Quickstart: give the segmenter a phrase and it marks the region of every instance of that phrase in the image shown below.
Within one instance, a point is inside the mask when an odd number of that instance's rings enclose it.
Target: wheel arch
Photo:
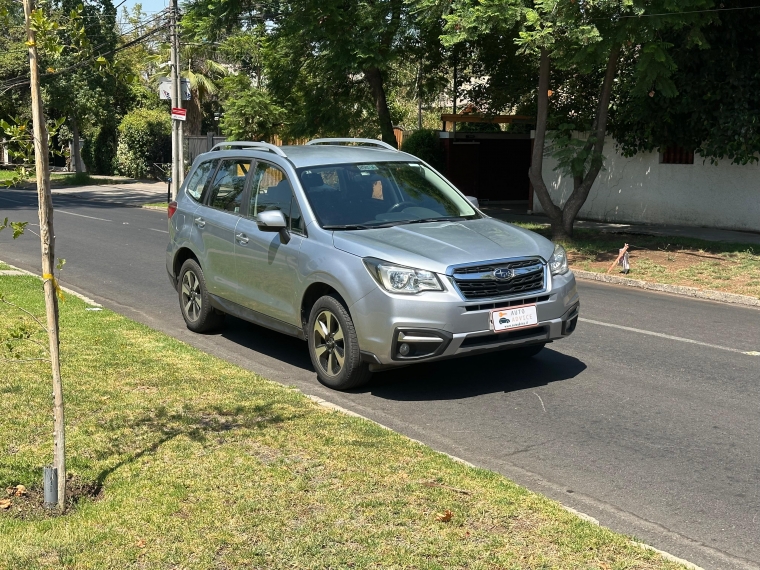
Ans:
[[[336,295],[349,313],[344,296],[333,286],[323,281],[315,281],[308,286],[304,292],[301,303],[301,323],[304,331],[306,331],[311,310],[318,299],[326,295]]]
[[[178,288],[179,278],[179,273],[182,266],[188,259],[194,259],[199,266],[201,265],[199,259],[191,249],[187,247],[181,247],[175,254],[173,262],[173,270],[176,280]]]

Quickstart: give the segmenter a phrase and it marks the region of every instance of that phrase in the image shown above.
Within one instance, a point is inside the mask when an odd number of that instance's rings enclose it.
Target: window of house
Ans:
[[[678,146],[670,146],[672,147],[667,147],[661,150],[660,155],[660,164],[694,164],[694,152]]]

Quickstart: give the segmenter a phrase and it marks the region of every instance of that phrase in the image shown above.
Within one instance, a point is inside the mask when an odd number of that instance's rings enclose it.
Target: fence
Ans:
[[[227,137],[221,136],[215,136],[210,133],[204,136],[185,136],[185,157],[187,165],[192,163],[198,155],[209,151],[214,145],[225,141]]]

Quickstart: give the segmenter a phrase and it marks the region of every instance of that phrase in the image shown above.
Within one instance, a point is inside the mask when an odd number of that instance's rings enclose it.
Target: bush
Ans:
[[[117,127],[115,123],[109,123],[95,127],[85,135],[85,142],[81,151],[82,157],[90,173],[104,175],[110,175],[114,173],[116,167],[117,137]]]
[[[134,178],[143,178],[147,176],[153,163],[165,163],[171,161],[171,120],[168,112],[164,110],[138,109],[127,114],[122,120],[118,128],[118,142],[116,156],[117,173]]]
[[[402,151],[413,155],[423,160],[441,173],[445,172],[445,157],[438,131],[430,129],[422,129],[414,132],[403,141],[402,147]]]

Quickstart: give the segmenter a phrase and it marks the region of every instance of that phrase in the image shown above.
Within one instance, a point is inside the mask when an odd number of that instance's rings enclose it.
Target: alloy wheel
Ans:
[[[339,375],[343,368],[345,359],[345,342],[343,330],[336,316],[330,310],[323,310],[316,318],[313,330],[314,349],[317,360],[324,373],[333,377]]]
[[[192,270],[188,270],[184,274],[182,281],[181,297],[183,309],[187,317],[192,321],[197,321],[201,315],[202,303],[202,298],[200,282],[197,276]]]

